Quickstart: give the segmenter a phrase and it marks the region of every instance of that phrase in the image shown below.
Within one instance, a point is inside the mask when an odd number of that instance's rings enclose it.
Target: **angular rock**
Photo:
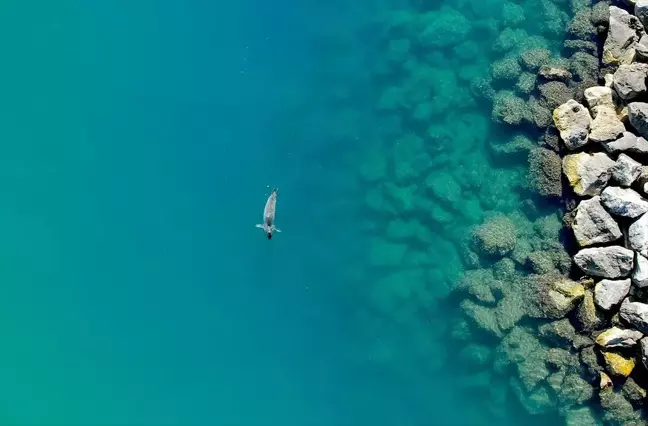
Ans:
[[[624,217],[633,218],[637,218],[648,211],[648,201],[635,191],[629,188],[613,187],[611,186],[604,189],[600,195],[601,203],[611,214]]]
[[[581,152],[581,153],[566,155],[563,159],[563,171],[574,191],[579,195],[583,196],[587,195],[592,196],[599,195],[605,187],[610,179],[615,162],[603,153],[596,153],[592,154]]]
[[[595,302],[601,309],[608,311],[621,303],[628,293],[630,289],[631,283],[631,279],[617,280],[604,279],[596,284],[594,292]]]
[[[594,300],[593,290],[586,290],[584,297],[576,312],[576,318],[580,331],[591,331],[599,328],[604,324],[605,318],[600,311],[597,310]]]
[[[581,247],[584,247],[595,244],[607,243],[615,241],[622,237],[622,233],[617,223],[601,204],[599,195],[590,199],[584,200],[578,205],[572,227],[576,240]]]
[[[609,6],[609,13],[610,16],[608,33],[603,48],[602,62],[607,65],[631,64],[636,56],[636,45],[640,39],[643,26],[638,18],[629,14],[628,12],[615,6]]]
[[[648,103],[640,102],[632,102],[628,104],[628,119],[630,123],[642,137],[648,137]]]
[[[635,260],[635,266],[631,278],[633,284],[639,288],[644,288],[648,286],[648,259],[641,255],[637,253]]]
[[[607,151],[613,154],[621,152],[624,152],[640,154],[648,154],[648,141],[642,137],[638,137],[631,133],[626,131],[620,138],[614,141],[601,143]]]
[[[550,66],[543,66],[538,70],[538,75],[546,80],[553,80],[566,81],[572,78],[572,73],[567,70],[563,68]]]
[[[646,370],[648,370],[648,337],[645,337],[640,340],[640,358],[643,365]]]
[[[644,33],[641,37],[639,41],[636,46],[636,58],[637,60],[646,61],[648,58],[648,36]]]
[[[606,330],[600,334],[596,339],[596,344],[605,348],[629,348],[635,346],[639,340],[644,336],[640,331],[629,329],[622,329],[617,327],[613,327]]]
[[[634,368],[635,366],[635,362],[634,358],[624,356],[620,354],[612,352],[603,352],[603,356],[606,364],[606,368],[608,372],[615,376],[624,377],[628,377]]]
[[[587,103],[589,107],[593,117],[596,117],[597,108],[601,106],[605,106],[615,108],[615,105],[613,100],[612,89],[608,87],[600,86],[596,86],[585,89],[584,94]]]
[[[628,247],[637,252],[645,257],[648,257],[648,215],[643,215],[629,226],[627,238]]]
[[[626,399],[638,405],[642,404],[648,394],[645,389],[644,389],[631,378],[628,378],[625,382],[622,387],[622,392]]]
[[[648,21],[648,1],[644,0],[637,0],[635,4],[634,11],[634,15],[639,19],[641,23],[645,26],[647,21]]]
[[[591,123],[591,131],[589,135],[589,139],[594,142],[602,143],[603,142],[610,142],[615,140],[622,136],[626,129],[624,125],[619,118],[614,108],[606,106],[600,106],[596,108],[596,116]]]
[[[634,252],[621,246],[608,246],[610,247],[590,248],[585,248],[576,253],[573,260],[582,271],[592,276],[612,279],[623,278],[629,275],[632,269],[634,262]]]
[[[562,276],[554,276],[540,275],[532,278],[528,286],[535,288],[534,295],[539,313],[535,316],[546,318],[562,318],[575,308],[584,296],[585,290],[582,284],[568,279]]]
[[[619,156],[612,170],[612,178],[622,186],[628,187],[642,174],[642,165],[625,154],[621,153]]]
[[[620,98],[626,101],[629,101],[638,97],[646,92],[646,79],[648,76],[648,64],[642,63],[634,63],[630,64],[621,64],[614,74],[613,81],[613,86]]]
[[[631,302],[627,299],[621,304],[620,311],[620,317],[629,324],[643,333],[648,333],[648,304],[637,302]]]
[[[556,108],[553,112],[553,119],[555,124],[566,147],[571,150],[579,148],[588,143],[588,135],[591,123],[591,117],[586,107],[571,99]]]

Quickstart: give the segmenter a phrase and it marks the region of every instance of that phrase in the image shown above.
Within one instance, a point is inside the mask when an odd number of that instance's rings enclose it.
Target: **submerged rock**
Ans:
[[[648,211],[648,201],[635,191],[629,188],[613,187],[607,187],[601,194],[601,204],[611,213],[618,216],[633,218],[637,218]]]
[[[586,107],[571,99],[559,106],[554,110],[553,115],[554,122],[560,133],[561,138],[568,149],[577,149],[587,144],[589,131],[591,123],[591,117]]]
[[[620,317],[629,324],[644,333],[648,333],[648,304],[637,302],[631,302],[627,299],[621,304],[620,313]]]
[[[561,179],[562,165],[560,156],[554,151],[543,148],[535,148],[530,151],[528,156],[529,168],[529,178],[531,186],[536,192],[542,196],[551,197],[558,197],[562,196],[562,183]]]
[[[607,65],[613,65],[628,64],[632,63],[635,57],[637,43],[640,39],[643,26],[637,18],[631,15],[626,11],[615,6],[609,6],[609,30],[603,47],[602,62]]]
[[[577,208],[575,217],[572,226],[576,240],[581,247],[585,247],[594,244],[606,243],[616,241],[622,237],[621,231],[617,223],[601,204],[599,195],[590,199],[582,201]]]
[[[480,250],[486,254],[493,255],[503,256],[510,252],[515,248],[516,242],[516,230],[514,225],[511,220],[504,216],[498,216],[488,220],[474,230],[473,235]]]
[[[562,318],[575,308],[584,297],[585,291],[583,285],[577,282],[573,281],[561,276],[544,276],[540,275],[533,278],[531,282],[535,282],[536,288],[535,294],[539,316],[546,318]]]
[[[596,344],[605,348],[629,348],[635,346],[639,340],[643,337],[643,333],[636,330],[628,329],[623,329],[616,327],[612,327],[598,335],[596,339]]]
[[[637,384],[634,379],[630,377],[625,382],[621,390],[626,399],[638,405],[642,405],[647,395],[647,391]]]
[[[621,64],[614,74],[613,81],[613,86],[620,98],[626,101],[629,101],[638,97],[646,92],[646,79],[648,76],[648,64],[640,63],[634,63],[630,64]]]
[[[603,153],[599,153],[589,154],[581,151],[581,153],[566,155],[563,160],[563,172],[567,178],[575,193],[582,196],[588,195],[592,196],[599,195],[610,179],[615,162]]]
[[[612,178],[622,186],[628,187],[641,175],[642,169],[642,165],[625,154],[621,153],[619,156],[612,170]]]
[[[560,67],[548,66],[541,66],[538,72],[538,75],[546,80],[553,80],[566,81],[572,78],[572,73],[565,69]]]
[[[596,426],[598,423],[593,411],[590,407],[585,406],[567,410],[565,417],[565,426]]]
[[[584,272],[592,276],[612,279],[625,277],[629,275],[632,269],[634,261],[634,252],[621,246],[608,246],[610,247],[590,248],[585,248],[580,250],[574,257],[574,263]]]
[[[595,304],[593,291],[589,289],[585,291],[584,298],[578,307],[576,313],[576,320],[581,331],[591,331],[599,328],[605,323],[605,318],[597,309]]]
[[[596,304],[601,308],[607,311],[620,304],[629,292],[631,284],[631,279],[619,280],[614,280],[604,279],[596,284],[594,292],[595,300]]]

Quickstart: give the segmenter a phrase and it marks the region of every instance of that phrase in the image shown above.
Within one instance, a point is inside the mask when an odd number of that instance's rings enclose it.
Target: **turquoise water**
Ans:
[[[381,23],[388,2],[326,2],[286,0],[271,3],[249,0],[224,5],[206,1],[92,2],[5,2],[0,8],[0,45],[5,65],[0,69],[2,149],[0,155],[2,286],[0,301],[0,383],[0,418],[3,424],[74,425],[285,425],[542,424],[555,418],[530,417],[508,392],[505,380],[466,367],[455,355],[464,345],[448,338],[459,301],[446,299],[453,282],[466,267],[458,255],[460,243],[472,227],[497,210],[509,213],[521,210],[525,157],[494,161],[487,145],[496,136],[506,141],[519,130],[491,128],[491,104],[470,96],[469,83],[503,55],[474,56],[461,74],[448,73],[440,66],[420,84],[437,83],[425,123],[437,125],[430,134],[435,162],[430,176],[439,178],[430,201],[412,215],[409,190],[383,204],[387,212],[375,213],[375,178],[388,187],[382,162],[392,164],[393,145],[408,130],[402,112],[385,112],[385,92],[401,80],[385,71],[385,62],[400,61],[398,45],[388,52]],[[269,189],[279,187],[277,226],[283,230],[269,242],[257,227]],[[411,274],[385,284],[383,277],[423,262],[436,287],[418,292]],[[462,68],[467,56],[440,42],[429,54],[447,69]],[[457,168],[470,178],[496,182],[488,188],[454,191]],[[409,262],[379,244],[390,238],[410,241]],[[401,235],[391,222],[416,217],[426,230]],[[477,4],[469,5],[468,19],[496,19]],[[470,37],[490,47],[496,35],[475,28]],[[562,39],[559,32],[545,43],[552,48]],[[485,414],[498,397],[498,415]],[[462,123],[462,132],[451,131],[454,119]],[[539,205],[538,217],[555,209]],[[484,338],[479,341],[494,348],[498,342]],[[411,242],[414,234],[423,236],[418,246]],[[535,11],[536,2],[528,1],[524,8]],[[530,34],[541,24],[529,22]]]

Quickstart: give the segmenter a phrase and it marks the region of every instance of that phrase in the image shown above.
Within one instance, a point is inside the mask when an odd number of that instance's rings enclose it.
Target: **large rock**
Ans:
[[[603,48],[602,60],[605,65],[612,65],[629,64],[633,62],[636,54],[636,46],[641,37],[643,26],[638,18],[629,14],[628,12],[615,6],[609,6],[609,30]]]
[[[604,359],[608,372],[615,376],[622,377],[628,377],[631,373],[635,366],[635,362],[634,358],[625,356],[617,353],[611,352],[603,352]]]
[[[648,286],[648,261],[645,257],[638,253],[637,252],[635,260],[635,266],[631,278],[633,284],[639,288],[643,288]]]
[[[638,330],[644,333],[648,333],[648,304],[637,302],[631,302],[627,299],[621,304],[620,311],[620,317],[629,324]]]
[[[640,102],[633,102],[628,105],[628,118],[630,123],[642,137],[648,137],[648,103]]]
[[[601,204],[599,195],[590,199],[584,200],[578,205],[572,227],[576,240],[581,247],[592,245],[612,242],[622,237],[622,233],[617,223]]]
[[[528,174],[529,182],[534,190],[543,197],[558,197],[562,196],[562,162],[560,156],[555,152],[548,149],[537,147],[529,151],[528,160],[529,165]]]
[[[621,246],[610,246],[608,247],[586,248],[580,250],[574,257],[574,263],[584,272],[592,276],[612,279],[623,278],[629,275],[633,267],[634,261],[634,252]]]
[[[605,348],[616,348],[620,347],[625,348],[629,348],[635,346],[639,340],[643,337],[643,333],[636,330],[628,329],[622,329],[617,327],[613,327],[607,330],[598,335],[596,339],[596,344]]]
[[[635,4],[634,11],[634,15],[639,19],[641,23],[645,26],[648,21],[648,1],[644,0],[637,0]]]
[[[556,276],[538,275],[531,279],[530,284],[535,284],[535,289],[533,293],[538,310],[537,315],[529,313],[534,317],[551,318],[555,319],[564,317],[576,307],[583,298],[585,294],[585,290],[583,285],[579,283],[561,276]]]
[[[627,238],[629,247],[645,257],[648,257],[648,215],[643,215],[629,226]]]
[[[594,142],[602,143],[603,142],[610,142],[615,140],[622,136],[626,128],[618,117],[614,108],[603,106],[599,106],[597,109],[597,115],[591,123],[591,131],[589,135],[589,139]]]
[[[620,98],[626,101],[629,101],[638,97],[646,92],[646,79],[648,76],[648,64],[642,63],[634,63],[630,64],[621,64],[614,74],[613,81],[613,86]]]
[[[594,292],[595,302],[600,308],[607,311],[620,304],[627,295],[630,289],[631,283],[631,279],[617,280],[604,279],[596,284]]]
[[[571,99],[556,108],[553,112],[553,119],[557,129],[559,130],[561,138],[564,142],[566,147],[571,150],[579,148],[587,144],[589,131],[591,123],[591,117],[586,107]]]
[[[593,291],[589,289],[586,291],[583,299],[576,311],[576,318],[579,330],[587,332],[600,328],[605,323],[605,318],[601,311],[597,310],[594,298]]]
[[[611,214],[624,217],[633,218],[637,218],[648,211],[648,201],[635,191],[629,188],[613,187],[611,186],[604,189],[601,194],[601,203]]]
[[[604,142],[602,144],[607,151],[613,154],[621,152],[625,152],[637,154],[648,154],[648,141],[642,137],[638,137],[630,132],[625,131],[619,139],[611,142]]]
[[[612,170],[612,178],[620,185],[626,187],[630,186],[642,173],[642,164],[636,161],[622,152],[619,156]]]
[[[589,107],[593,117],[596,117],[596,113],[598,108],[603,106],[608,107],[615,108],[612,92],[611,88],[603,86],[594,86],[584,90],[584,96]]]
[[[609,158],[606,154],[598,152],[593,154],[582,152],[581,153],[566,155],[563,159],[563,171],[575,193],[582,196],[592,196],[599,195],[605,187],[610,179],[615,162]]]

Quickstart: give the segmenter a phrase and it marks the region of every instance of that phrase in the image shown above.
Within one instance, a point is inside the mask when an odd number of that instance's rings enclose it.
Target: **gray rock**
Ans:
[[[628,187],[642,174],[642,165],[625,154],[621,153],[619,156],[612,170],[612,178],[622,186]]]
[[[623,278],[629,275],[633,267],[634,261],[634,252],[621,246],[610,246],[608,247],[585,248],[576,253],[573,260],[582,271],[592,276],[612,279]]]
[[[571,150],[579,148],[587,144],[589,131],[591,123],[591,117],[586,107],[571,99],[556,108],[553,112],[553,119],[555,124],[566,147]]]
[[[640,102],[633,102],[628,104],[628,119],[630,123],[637,132],[643,137],[647,137],[648,133],[648,103]]]
[[[627,238],[628,240],[628,247],[646,257],[648,257],[648,215],[643,215],[629,226]]]
[[[625,382],[622,387],[622,393],[626,399],[635,404],[639,405],[643,404],[645,397],[646,399],[647,394],[646,390],[639,386],[631,376]]]
[[[645,257],[638,253],[637,252],[635,260],[635,266],[631,277],[633,284],[639,288],[643,288],[648,286],[648,261]]]
[[[531,300],[537,309],[532,309],[527,306],[527,315],[534,317],[547,318],[551,318],[555,319],[564,317],[578,305],[585,295],[585,290],[582,284],[569,279],[561,275],[553,276],[547,274],[543,275],[534,275],[529,278],[527,287],[534,289]]]
[[[640,340],[640,355],[641,361],[644,367],[648,370],[648,337],[645,337]]]
[[[627,299],[621,304],[620,313],[620,317],[629,324],[644,333],[648,333],[648,304],[637,302],[631,302]]]
[[[626,129],[624,125],[618,117],[614,108],[606,106],[598,106],[596,109],[596,116],[592,122],[591,122],[589,138],[591,141],[600,143],[613,141],[622,136]]]
[[[631,64],[636,56],[636,46],[641,37],[643,26],[638,18],[629,14],[628,12],[615,6],[609,6],[609,12],[610,16],[609,29],[603,48],[602,62],[607,65]]]
[[[596,343],[600,346],[606,348],[629,348],[635,346],[639,340],[644,336],[640,331],[629,329],[622,329],[617,327],[613,327],[606,330],[597,336]]]
[[[636,59],[644,61],[648,59],[648,36],[644,33],[641,37],[639,41],[636,46]]]
[[[602,205],[613,215],[631,218],[637,218],[648,211],[648,201],[635,191],[629,188],[613,187],[611,186],[604,189],[600,196]]]
[[[622,302],[622,301],[627,295],[630,289],[631,283],[631,279],[615,280],[604,279],[597,283],[594,291],[595,303],[602,309],[608,311]]]
[[[568,80],[572,77],[572,73],[567,70],[563,68],[550,66],[543,66],[538,70],[538,75],[546,80],[555,80],[564,81]]]
[[[648,1],[644,0],[637,0],[635,4],[634,10],[634,14],[641,22],[645,27],[647,20],[648,22]]]
[[[602,144],[606,151],[612,154],[615,154],[619,152],[627,152],[631,154],[648,154],[648,141],[642,137],[638,137],[629,132],[623,132],[623,136],[616,140],[611,142],[603,142]]]
[[[626,101],[632,100],[645,93],[647,89],[646,84],[646,79],[648,76],[648,64],[642,63],[633,63],[631,64],[621,64],[614,74],[613,81],[613,86],[620,98]]]
[[[599,195],[605,187],[610,179],[615,162],[609,158],[606,154],[598,152],[593,154],[582,152],[580,153],[567,155],[563,158],[562,169],[570,184],[576,194],[583,196],[587,195],[592,196]]]
[[[585,247],[591,245],[612,242],[622,237],[622,233],[617,223],[601,204],[599,195],[590,199],[584,200],[578,205],[572,227],[576,240],[581,247]]]

